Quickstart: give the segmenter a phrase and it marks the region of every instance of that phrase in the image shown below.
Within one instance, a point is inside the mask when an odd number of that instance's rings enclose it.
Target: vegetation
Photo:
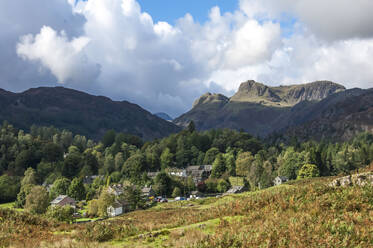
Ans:
[[[362,187],[358,186],[335,188],[326,185],[332,180],[328,178],[317,178],[296,181],[292,183],[255,192],[251,192],[220,198],[208,198],[186,202],[165,203],[146,210],[131,212],[121,217],[100,222],[77,225],[58,224],[24,213],[17,213],[10,210],[0,210],[0,216],[3,220],[0,224],[1,246],[5,246],[11,242],[13,247],[47,247],[207,247],[328,247],[332,246],[341,247],[372,247],[373,234],[370,228],[373,224],[371,216],[373,209],[373,191],[371,186]],[[15,227],[20,232],[13,232]]]

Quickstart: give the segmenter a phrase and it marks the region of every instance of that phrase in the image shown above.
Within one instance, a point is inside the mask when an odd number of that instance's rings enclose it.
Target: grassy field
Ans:
[[[10,203],[6,203],[0,204],[0,208],[7,209],[12,209],[18,211],[24,211],[24,209],[19,208],[15,208],[14,206],[15,202],[8,202]]]
[[[344,188],[336,188],[328,187],[327,183],[331,178],[316,179],[299,181],[263,190],[218,198],[208,198],[192,201],[186,201],[161,204],[147,210],[131,212],[120,217],[93,223],[69,225],[49,222],[39,217],[29,216],[25,213],[7,214],[8,210],[0,211],[0,246],[27,247],[363,247],[373,247],[373,190],[371,186],[361,187],[355,186]]]

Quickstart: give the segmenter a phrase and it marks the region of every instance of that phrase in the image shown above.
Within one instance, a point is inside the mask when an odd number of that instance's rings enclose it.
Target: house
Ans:
[[[122,214],[130,209],[130,205],[127,201],[121,200],[116,200],[115,202],[108,207],[107,208],[107,213],[109,217],[113,217],[118,216]]]
[[[76,203],[74,199],[69,197],[66,195],[59,195],[58,197],[54,199],[51,203],[51,206],[66,206],[68,205],[74,208],[76,207]]]
[[[147,174],[148,178],[155,179],[156,177],[160,172],[147,172]]]
[[[111,195],[112,194],[116,196],[119,196],[123,194],[124,190],[122,185],[120,184],[114,184],[116,185],[112,185],[108,187],[108,191]]]
[[[167,172],[168,172],[168,175],[173,176],[179,177],[183,177],[185,178],[187,177],[187,173],[185,169],[173,168],[169,168]]]
[[[273,182],[274,184],[274,186],[281,185],[281,184],[286,182],[290,180],[286,177],[284,176],[279,176],[275,178]]]
[[[236,194],[244,192],[245,188],[244,186],[232,186],[228,191],[223,194],[224,195]]]
[[[148,198],[154,196],[155,196],[155,192],[153,190],[151,186],[150,187],[146,187],[142,188],[142,195],[144,198]]]
[[[197,184],[205,180],[211,175],[212,167],[211,165],[198,165],[194,166],[189,166],[186,168],[186,172],[187,176],[191,176],[196,185]]]
[[[200,198],[198,197],[203,197],[203,194],[201,192],[197,191],[193,191],[189,193],[191,194],[190,195],[189,198],[196,199],[197,197]]]

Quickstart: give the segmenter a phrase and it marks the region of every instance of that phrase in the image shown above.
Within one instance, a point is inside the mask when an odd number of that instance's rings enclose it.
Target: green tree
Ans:
[[[217,148],[213,147],[214,148],[211,148],[206,152],[205,157],[203,161],[204,164],[207,165],[211,165],[214,161],[216,157],[220,152],[219,151]]]
[[[124,189],[123,196],[120,197],[122,200],[127,201],[130,207],[130,210],[134,210],[144,208],[146,200],[142,195],[142,193],[139,187],[135,186],[126,186]]]
[[[236,161],[236,175],[239,176],[248,176],[249,170],[254,160],[254,158],[251,153],[252,152],[242,152],[238,154]]]
[[[173,190],[172,194],[172,198],[173,196],[174,198],[180,196],[181,196],[181,191],[179,187],[175,187]]]
[[[217,191],[221,192],[219,193],[223,193],[227,191],[228,191],[228,190],[230,186],[229,182],[225,181],[227,180],[221,179],[220,180],[219,179],[216,187]]]
[[[53,199],[60,195],[67,195],[70,185],[71,181],[69,179],[65,178],[58,178],[53,184],[50,190],[50,195],[52,199]]]
[[[49,196],[47,191],[44,187],[40,186],[34,186],[26,197],[25,210],[35,214],[41,214],[45,213],[49,204]]]
[[[17,194],[20,188],[20,183],[18,178],[9,176],[7,174],[3,174],[5,175],[0,176],[0,202],[8,202],[16,200]]]
[[[74,212],[74,208],[70,207],[72,206],[66,205],[68,206],[52,206],[48,207],[46,214],[47,217],[54,220],[61,222],[71,223],[74,219],[73,216]]]
[[[313,164],[304,164],[300,170],[299,170],[298,174],[297,179],[307,178],[318,177],[319,175],[319,170],[317,166]]]
[[[170,177],[164,172],[160,172],[156,177],[154,181],[155,181],[154,189],[158,195],[170,195],[172,188],[172,181]]]
[[[110,205],[114,203],[115,199],[115,196],[107,191],[107,189],[104,189],[101,193],[98,200],[98,215],[102,217],[106,217],[107,215],[107,209]]]
[[[137,153],[133,155],[124,163],[124,165],[122,169],[122,174],[123,174],[132,181],[135,182],[141,181],[141,176],[146,166],[146,161],[144,155],[140,153]]]
[[[104,135],[102,139],[102,143],[105,148],[108,147],[109,147],[115,142],[116,134],[114,130],[108,130]]]
[[[214,178],[219,178],[225,173],[226,169],[225,162],[223,157],[222,154],[218,154],[216,157],[216,158],[212,165],[212,169],[211,176]]]
[[[162,153],[160,158],[161,162],[161,166],[162,170],[166,169],[167,168],[172,167],[173,163],[173,155],[170,150],[169,148],[166,148]]]
[[[28,185],[26,184],[31,184],[35,185],[37,182],[37,177],[34,169],[30,167],[25,171],[24,176],[21,182],[21,186]]]
[[[78,201],[85,199],[86,193],[86,192],[82,178],[74,178],[71,183],[68,189],[68,195],[76,200],[80,200]]]
[[[195,132],[195,130],[196,130],[194,121],[190,121],[190,122],[187,129],[189,129],[187,130],[191,133]]]

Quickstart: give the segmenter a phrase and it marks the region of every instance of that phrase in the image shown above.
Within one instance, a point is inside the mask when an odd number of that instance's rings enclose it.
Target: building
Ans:
[[[76,203],[74,199],[69,197],[66,195],[59,195],[58,197],[54,199],[51,203],[51,206],[61,206],[61,207],[69,205],[70,206],[74,208],[76,207]]]
[[[125,212],[129,211],[130,207],[130,204],[126,201],[117,199],[115,202],[108,207],[107,208],[107,213],[109,217],[115,217],[120,215],[124,213]]]
[[[274,186],[281,185],[281,184],[286,182],[290,180],[286,177],[284,176],[279,176],[275,178],[273,182]]]
[[[241,193],[245,191],[245,187],[243,186],[232,186],[228,191],[223,194],[224,195],[236,194]]]
[[[150,187],[146,187],[142,188],[142,196],[145,198],[153,197],[155,196],[155,192],[153,190],[151,186]]]
[[[168,175],[172,176],[181,177],[187,177],[187,173],[185,169],[173,168],[169,168],[167,171]]]
[[[211,175],[212,167],[211,165],[198,165],[194,166],[188,166],[186,169],[186,175],[192,177],[195,184],[197,184],[205,180]]]
[[[116,196],[119,196],[123,194],[124,190],[122,185],[120,184],[114,184],[116,185],[112,185],[108,187],[108,191],[111,195],[112,194]]]

